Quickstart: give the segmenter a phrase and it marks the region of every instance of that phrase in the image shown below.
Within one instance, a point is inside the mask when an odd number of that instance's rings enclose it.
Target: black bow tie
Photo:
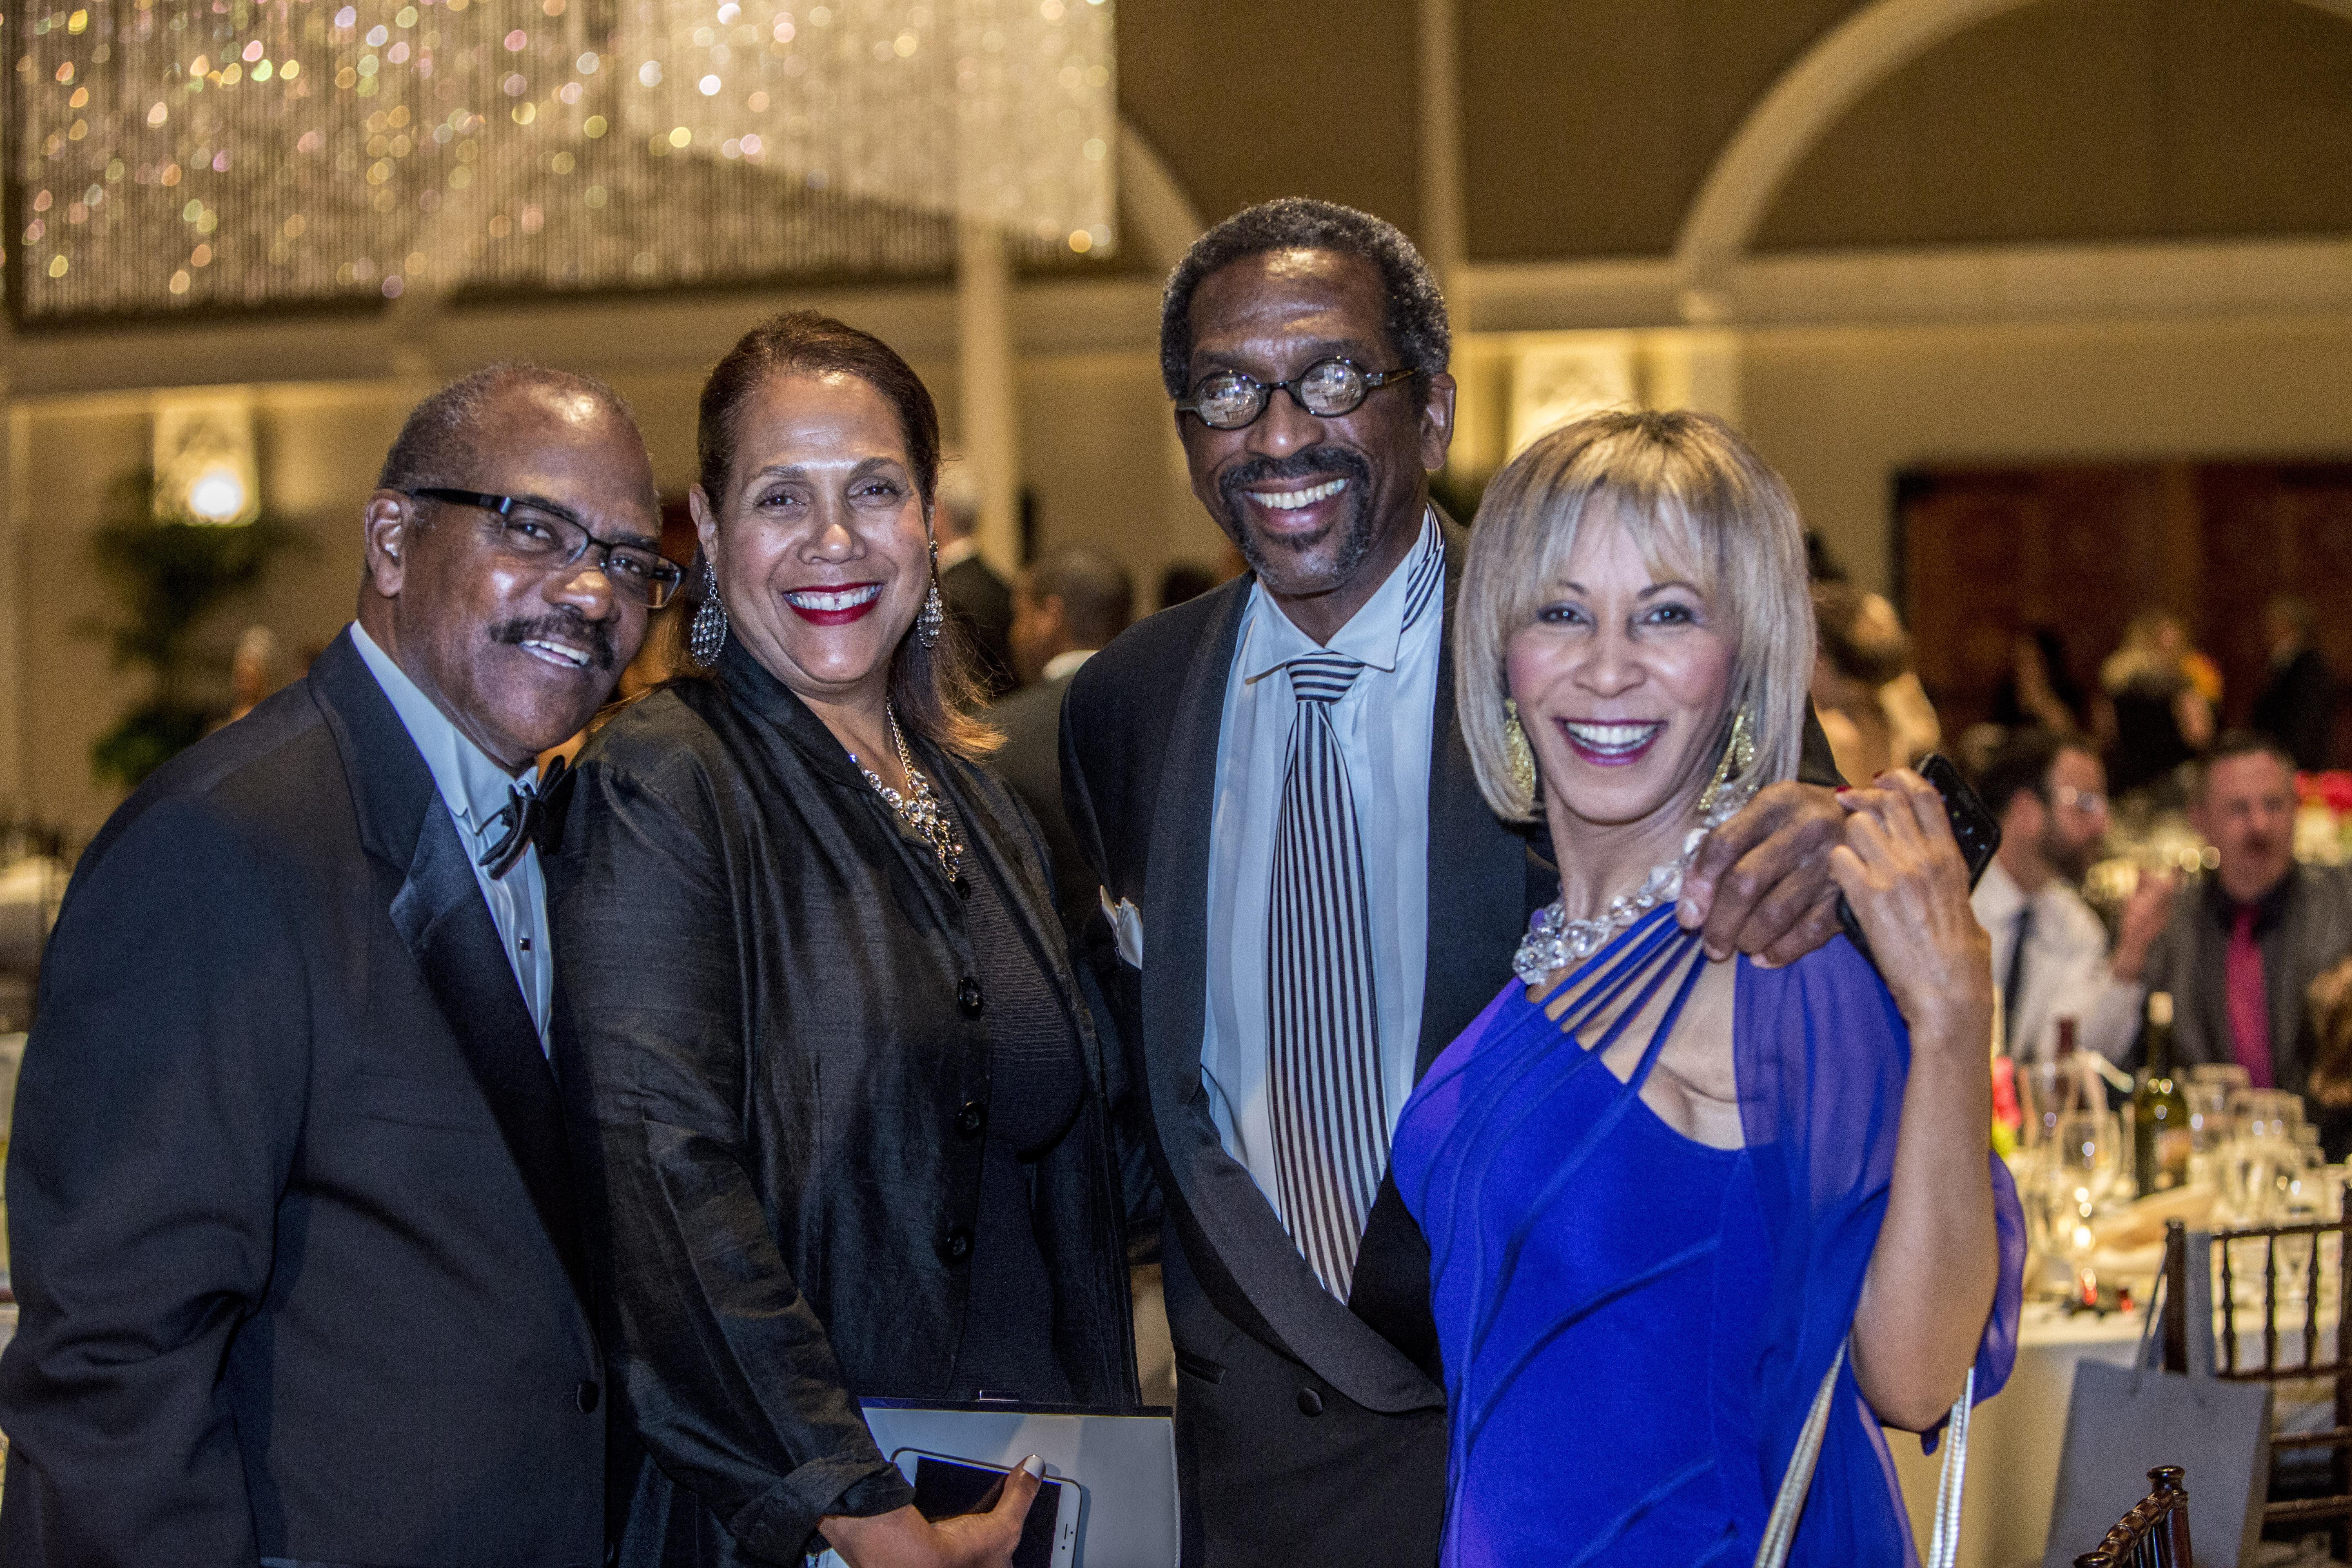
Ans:
[[[493,817],[485,831],[497,830],[499,836],[479,856],[477,863],[496,879],[502,879],[519,863],[525,851],[536,843],[545,853],[553,849],[562,814],[562,795],[570,777],[565,759],[559,757],[543,771],[536,789],[520,784],[511,787],[509,803]]]

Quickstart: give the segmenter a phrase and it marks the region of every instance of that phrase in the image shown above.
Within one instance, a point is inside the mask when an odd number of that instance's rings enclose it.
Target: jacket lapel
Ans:
[[[589,1299],[556,1081],[463,847],[424,760],[346,633],[320,656],[310,679],[342,756],[365,848],[404,874],[387,911],[478,1083],[543,1224],[581,1300]]]
[[[1170,1206],[1203,1286],[1237,1326],[1303,1361],[1348,1397],[1370,1408],[1392,1412],[1442,1404],[1444,1393],[1403,1353],[1321,1288],[1246,1169],[1223,1151],[1201,1077],[1209,935],[1206,910],[1217,761],[1226,689],[1250,595],[1246,578],[1235,589],[1195,651],[1170,724],[1165,771],[1159,786],[1142,913],[1146,946],[1141,987],[1153,1131],[1178,1187]]]

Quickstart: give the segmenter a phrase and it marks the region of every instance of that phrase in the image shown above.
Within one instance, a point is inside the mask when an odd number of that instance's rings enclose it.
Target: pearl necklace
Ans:
[[[1753,788],[1726,790],[1685,837],[1678,855],[1653,868],[1636,890],[1614,899],[1601,916],[1570,920],[1565,913],[1564,896],[1535,913],[1512,963],[1520,981],[1533,986],[1559,971],[1584,962],[1652,910],[1678,900],[1688,868],[1707,834],[1735,815],[1753,793]]]
[[[930,847],[944,873],[951,881],[959,875],[961,858],[966,847],[959,842],[926,776],[915,765],[894,710],[886,707],[886,717],[893,746],[909,784],[908,795],[903,796],[866,766],[854,752],[849,758],[892,811]]]

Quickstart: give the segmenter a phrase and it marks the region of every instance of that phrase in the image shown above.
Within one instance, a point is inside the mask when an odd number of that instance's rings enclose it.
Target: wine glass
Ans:
[[[2090,1266],[2096,1242],[2095,1223],[2102,1208],[2112,1201],[2118,1185],[2121,1137],[2115,1116],[2091,1103],[2078,1103],[2060,1113],[2052,1130],[2043,1177],[2043,1207],[2052,1252],[2065,1258],[2072,1271],[2071,1294],[2082,1299],[2095,1291],[2095,1277]]]
[[[2248,1069],[2236,1064],[2201,1064],[2189,1068],[2183,1091],[2189,1109],[2189,1127],[2191,1140],[2190,1184],[2217,1190],[2222,1186],[2221,1155],[2236,1127],[2229,1110],[2232,1094],[2251,1089]]]
[[[2232,1092],[2229,1104],[2234,1131],[2222,1153],[2222,1202],[2231,1218],[2240,1225],[2258,1226],[2273,1224],[2282,1216],[2283,1187],[2301,1167],[2302,1160],[2294,1139],[2305,1119],[2299,1097],[2275,1090],[2241,1089]]]

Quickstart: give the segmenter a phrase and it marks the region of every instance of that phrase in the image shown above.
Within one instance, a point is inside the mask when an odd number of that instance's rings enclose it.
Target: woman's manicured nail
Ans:
[[[1040,1457],[1033,1455],[1026,1458],[1021,1462],[1020,1468],[1034,1479],[1042,1479],[1045,1469],[1045,1463]]]

